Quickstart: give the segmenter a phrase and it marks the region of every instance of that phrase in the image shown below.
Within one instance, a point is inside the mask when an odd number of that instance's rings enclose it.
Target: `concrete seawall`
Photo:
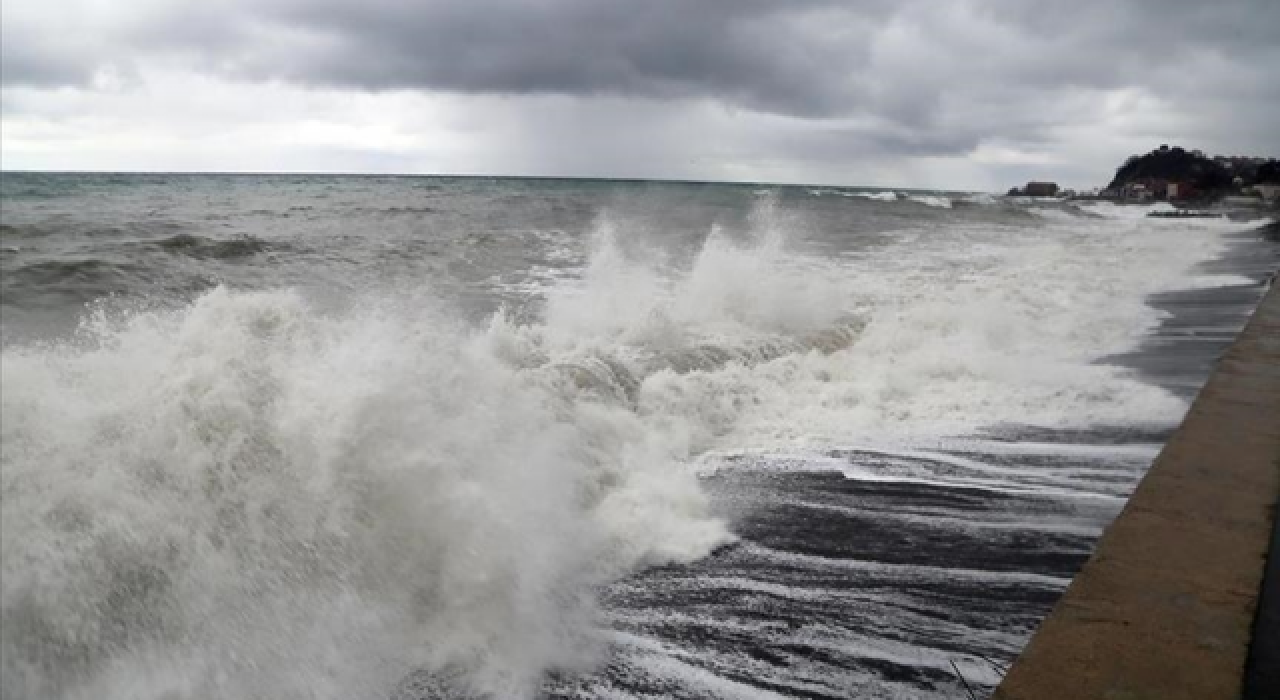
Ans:
[[[1270,290],[1193,403],[1187,415],[1115,521],[1104,534],[1092,555],[992,696],[998,700],[1227,700],[1241,697],[1258,601],[1280,497],[1280,288]],[[1280,634],[1272,628],[1259,634]]]

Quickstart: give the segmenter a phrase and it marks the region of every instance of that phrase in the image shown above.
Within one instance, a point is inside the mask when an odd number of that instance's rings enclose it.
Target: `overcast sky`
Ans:
[[[1036,176],[1075,186],[1102,185],[1126,156],[1167,142],[1216,153],[1280,156],[1280,0],[844,0],[205,0],[3,0],[0,45],[3,78],[0,163],[6,169],[385,172],[594,176],[795,182],[1001,190]]]

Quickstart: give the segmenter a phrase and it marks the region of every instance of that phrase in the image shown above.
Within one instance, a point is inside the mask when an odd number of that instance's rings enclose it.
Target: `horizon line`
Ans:
[[[780,187],[816,187],[870,190],[978,194],[1001,194],[1000,192],[983,190],[864,185],[800,182],[776,182],[741,180],[715,180],[622,176],[560,175],[521,175],[369,172],[335,171],[262,171],[130,170],[58,169],[12,169],[0,167],[0,174],[100,175],[153,176],[233,176],[256,177],[288,177],[311,176],[463,179],[595,181],[611,182]]]

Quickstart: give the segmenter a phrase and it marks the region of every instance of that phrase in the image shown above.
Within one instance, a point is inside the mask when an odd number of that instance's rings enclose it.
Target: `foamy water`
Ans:
[[[521,239],[451,238],[441,263],[410,247],[415,273],[331,295],[309,284],[273,284],[268,260],[250,285],[214,279],[188,298],[138,290],[89,306],[74,332],[15,332],[2,350],[2,652],[5,696],[85,698],[386,698],[417,672],[457,693],[506,698],[534,697],[549,671],[572,676],[598,669],[619,645],[642,649],[639,673],[679,679],[693,696],[764,697],[688,650],[620,632],[622,610],[600,602],[601,588],[654,565],[690,565],[740,537],[733,513],[714,506],[699,474],[800,463],[816,471],[833,458],[846,478],[1119,499],[1123,494],[1078,465],[1048,475],[910,447],[956,440],[1001,423],[1062,428],[1177,422],[1186,401],[1098,358],[1133,349],[1161,318],[1144,300],[1151,293],[1187,286],[1192,266],[1219,253],[1239,223],[1142,219],[1135,208],[1087,207],[1085,214],[920,224],[884,234],[875,244],[804,226],[803,206],[766,192],[743,203],[742,217],[676,240],[657,235],[642,206],[615,198],[591,212],[579,235],[541,228]],[[321,270],[347,270],[345,254],[262,232],[263,248]],[[951,198],[870,194],[869,205],[950,211]],[[891,444],[898,459],[852,466],[837,452]],[[370,238],[353,267],[375,275],[385,239]],[[1239,284],[1240,278],[1196,274],[1198,288]],[[885,641],[882,656],[912,654]],[[408,229],[393,245],[419,240]]]

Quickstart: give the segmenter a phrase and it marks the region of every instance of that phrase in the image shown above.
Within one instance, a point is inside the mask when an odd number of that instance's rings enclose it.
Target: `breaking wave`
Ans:
[[[1141,300],[1221,245],[1216,235],[1173,241],[1140,221],[1080,223],[1034,238],[1021,229],[957,229],[945,238],[909,237],[869,257],[846,260],[804,255],[775,228],[766,205],[748,232],[712,231],[692,260],[679,264],[602,221],[587,265],[574,279],[553,281],[533,321],[503,310],[477,326],[460,320],[429,293],[369,295],[347,310],[323,310],[295,291],[212,290],[181,310],[94,311],[66,342],[7,346],[3,353],[3,593],[0,620],[5,696],[114,697],[386,698],[401,678],[447,678],[460,693],[531,697],[547,669],[583,669],[601,660],[593,593],[598,586],[643,566],[698,559],[733,536],[710,512],[692,464],[714,450],[832,445],[859,435],[960,433],[1003,420],[1062,426],[1178,415],[1182,401],[1093,359],[1129,347],[1156,318]]]
[[[953,205],[952,201],[949,197],[934,195],[911,195],[906,198],[911,201],[931,207],[951,209]]]
[[[897,201],[899,197],[898,193],[891,191],[883,191],[881,192],[861,192],[851,193],[847,196],[854,196],[872,200],[891,202]]]
[[[685,446],[648,430],[626,407],[578,398],[573,387],[503,360],[499,330],[470,331],[438,311],[384,307],[333,317],[319,314],[294,292],[238,293],[218,288],[181,312],[92,317],[75,343],[55,348],[12,348],[4,355],[4,676],[7,690],[21,696],[108,697],[386,697],[389,682],[424,667],[462,666],[475,690],[505,696],[529,696],[545,668],[580,664],[592,657],[590,589],[639,565],[692,560],[728,538],[723,525],[708,516],[694,478],[679,465]]]

